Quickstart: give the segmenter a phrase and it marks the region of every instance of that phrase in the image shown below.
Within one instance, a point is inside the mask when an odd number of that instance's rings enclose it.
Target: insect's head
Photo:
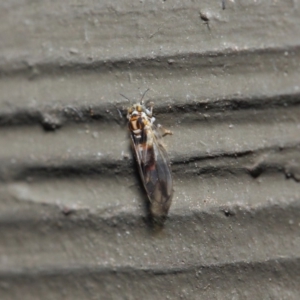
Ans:
[[[128,111],[127,118],[130,120],[132,117],[137,116],[142,114],[142,112],[146,112],[147,110],[145,106],[141,103],[136,103],[138,104],[135,104],[128,108]]]
[[[148,116],[150,116],[152,115],[152,111],[150,112],[146,107],[144,104],[144,103],[143,99],[145,95],[148,91],[150,89],[147,89],[143,94],[141,98],[140,102],[130,106],[128,109],[127,117],[129,121],[132,117],[137,116],[141,116],[143,112],[144,113]],[[129,100],[128,98],[121,94],[121,95]]]

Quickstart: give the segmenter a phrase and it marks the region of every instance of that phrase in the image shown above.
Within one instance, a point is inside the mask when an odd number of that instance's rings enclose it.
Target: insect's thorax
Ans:
[[[152,110],[148,110],[144,105],[140,104],[136,104],[129,108],[128,111],[127,117],[129,121],[129,122],[128,126],[133,135],[137,138],[141,138],[143,134],[144,135],[147,134],[148,130],[151,130],[151,124]]]
[[[130,130],[136,138],[140,138],[143,132],[145,135],[151,128],[151,123],[148,118],[144,113],[137,113],[139,114],[135,114],[129,118],[129,128]]]

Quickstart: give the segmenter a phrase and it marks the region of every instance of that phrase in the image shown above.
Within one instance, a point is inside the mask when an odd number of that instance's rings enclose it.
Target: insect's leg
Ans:
[[[155,122],[156,118],[155,117],[151,117],[150,120],[151,124],[153,124]]]
[[[147,104],[146,113],[148,117],[152,117],[153,113],[153,110],[154,102],[151,102]]]
[[[157,127],[160,132],[161,136],[163,137],[167,135],[173,135],[172,131],[169,130],[164,128],[161,124],[158,124]]]

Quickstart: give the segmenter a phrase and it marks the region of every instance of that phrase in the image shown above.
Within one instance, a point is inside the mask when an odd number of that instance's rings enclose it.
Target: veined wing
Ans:
[[[151,127],[143,129],[142,133],[140,138],[136,138],[133,134],[131,135],[133,146],[138,164],[141,177],[149,199],[151,203],[150,209],[153,216],[156,217],[165,217],[167,214],[172,200],[173,190],[172,175],[171,177],[170,165],[166,151],[160,142],[159,134],[157,133],[154,125]]]

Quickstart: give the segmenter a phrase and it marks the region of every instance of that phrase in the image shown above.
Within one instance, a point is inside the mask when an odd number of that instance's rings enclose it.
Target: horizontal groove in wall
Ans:
[[[95,263],[102,267],[120,267],[130,265],[136,269],[143,268],[150,269],[164,266],[165,270],[176,268],[185,268],[194,265],[201,265],[205,266],[245,260],[251,262],[280,257],[293,257],[299,250],[297,231],[299,214],[299,198],[287,204],[283,205],[276,203],[262,207],[223,206],[203,211],[194,211],[183,214],[171,214],[163,232],[152,229],[145,221],[145,217],[127,214],[116,216],[99,216],[98,212],[74,211],[67,215],[62,212],[58,215],[47,214],[46,207],[42,208],[44,216],[40,220],[28,219],[22,221],[15,217],[14,222],[1,223],[1,234],[3,242],[1,246],[1,251],[6,258],[5,264],[1,265],[1,273],[16,270],[20,271],[31,267],[32,271],[50,268],[71,268],[77,265],[81,268],[91,268]],[[16,247],[21,247],[22,253],[13,252]],[[34,261],[30,259],[31,253],[35,253]],[[138,239],[142,241],[139,245],[135,244]],[[179,251],[177,253],[171,250],[175,248]],[[166,253],[160,257],[158,253]],[[22,238],[16,238],[22,233]],[[40,243],[31,243],[38,240]],[[52,260],[54,254],[56,259]]]
[[[263,297],[267,294],[273,297],[284,297],[288,295],[290,299],[297,299],[297,288],[294,283],[294,279],[299,280],[298,258],[293,259],[280,258],[251,264],[243,261],[230,264],[211,266],[194,266],[184,270],[175,268],[172,272],[161,270],[156,273],[151,270],[138,270],[129,268],[108,270],[104,275],[101,269],[75,269],[57,273],[47,273],[21,277],[17,276],[8,276],[6,280],[6,287],[17,288],[26,295],[27,288],[31,288],[31,298],[24,299],[38,299],[46,289],[48,296],[60,299],[67,297],[78,299],[86,295],[105,298],[108,294],[112,295],[121,289],[122,293],[133,297],[138,295],[146,299],[152,299],[152,297],[176,297],[180,295],[197,298],[200,294],[209,297],[213,294],[216,298],[231,299],[233,295],[251,295],[255,289],[257,295]],[[145,293],[145,286],[153,290],[152,294]],[[6,288],[3,295],[5,300],[8,295]],[[109,283],[112,279],[114,283],[112,288]],[[38,285],[32,285],[34,281]],[[37,290],[35,286],[41,287]]]
[[[151,98],[146,101],[156,103],[154,114],[159,116],[163,115],[164,119],[169,123],[174,122],[178,119],[182,122],[193,121],[206,121],[213,118],[218,122],[225,120],[235,119],[239,118],[241,121],[248,122],[249,117],[244,114],[249,114],[260,122],[264,120],[260,115],[275,109],[282,109],[283,113],[295,106],[297,110],[300,103],[300,93],[291,93],[289,94],[261,96],[254,95],[246,97],[241,97],[234,95],[230,97],[221,97],[204,99],[200,96],[189,100],[164,98],[154,99]],[[87,105],[83,106],[75,105],[68,105],[57,108],[48,107],[32,108],[25,108],[0,113],[0,126],[31,125],[39,124],[47,131],[53,131],[58,129],[68,123],[89,123],[96,120],[99,123],[116,123],[126,127],[126,118],[128,102],[121,101],[116,101],[115,104],[109,103],[94,105]],[[184,118],[185,114],[188,114],[188,118]],[[234,111],[240,111],[236,115]]]
[[[166,70],[172,70],[176,71],[179,69],[182,74],[186,74],[186,70],[193,72],[197,71],[204,74],[215,69],[225,69],[227,74],[233,74],[239,71],[242,67],[244,72],[249,71],[267,70],[275,67],[279,69],[298,68],[296,61],[299,56],[300,49],[299,45],[290,46],[282,48],[278,47],[243,49],[237,52],[231,48],[215,51],[179,53],[175,55],[166,55],[136,56],[117,59],[114,58],[96,61],[81,61],[76,60],[58,61],[54,60],[46,63],[43,61],[31,65],[27,65],[23,63],[12,62],[12,65],[20,65],[19,68],[8,69],[7,66],[0,65],[0,76],[11,77],[23,77],[35,80],[41,77],[66,75],[70,76],[78,74],[91,73],[96,73],[100,76],[104,73],[117,73],[123,71],[140,72],[156,70],[158,72],[166,72]]]

